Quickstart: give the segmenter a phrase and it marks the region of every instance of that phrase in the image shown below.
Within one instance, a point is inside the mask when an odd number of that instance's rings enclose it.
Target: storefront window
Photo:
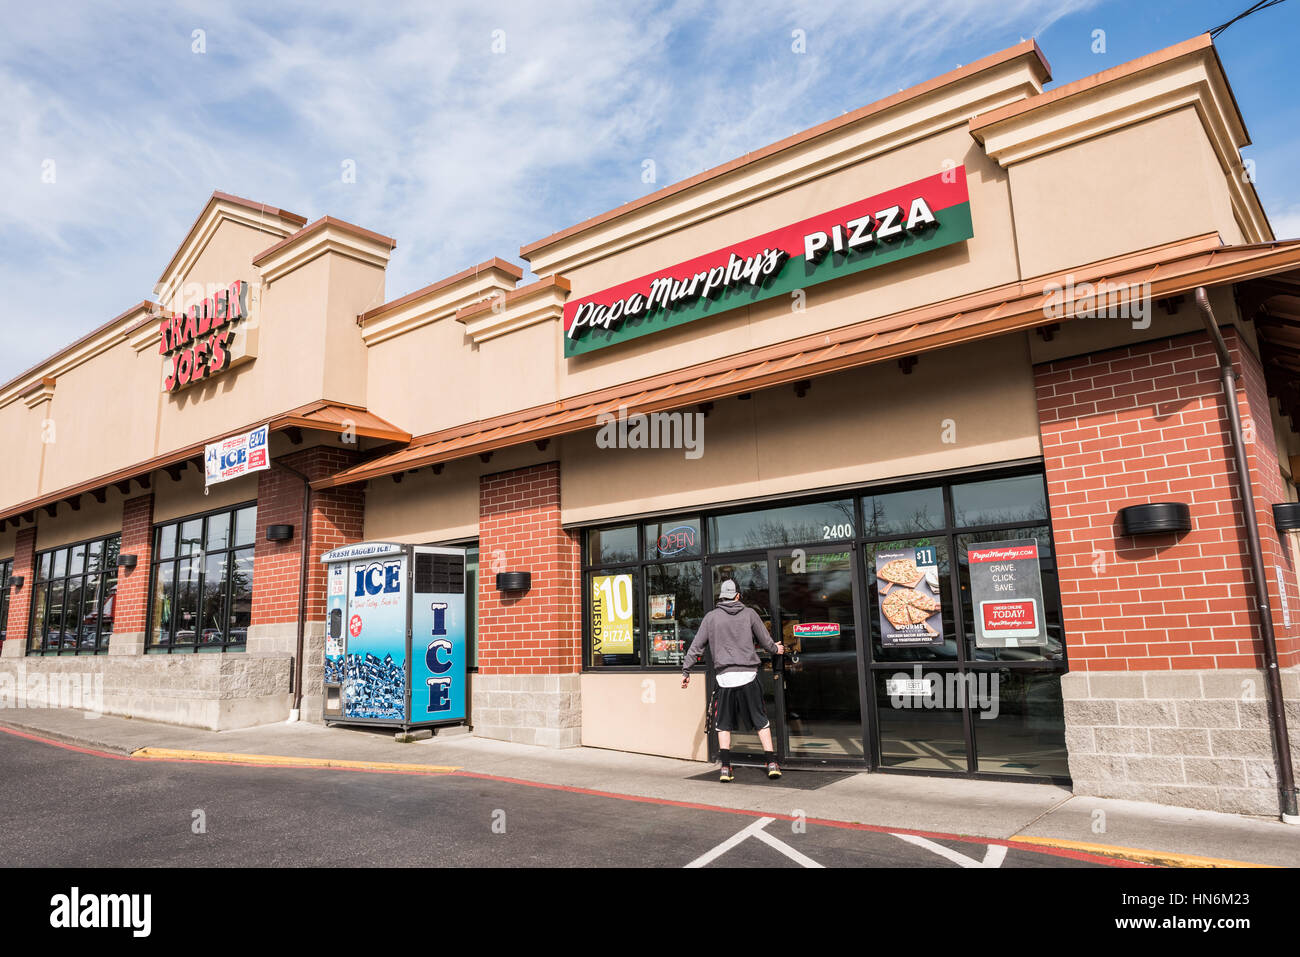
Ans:
[[[251,618],[256,512],[255,504],[185,519],[156,527],[150,606],[151,610],[148,650],[157,652],[241,650],[245,647]]]
[[[929,661],[956,661],[958,654],[956,606],[951,589],[951,570],[946,535],[894,541],[870,543],[864,546],[865,569],[870,583],[870,629],[873,659],[880,662]],[[906,576],[894,575],[889,562],[912,561],[918,576],[914,584],[908,584]],[[928,549],[934,564],[924,564]],[[916,559],[918,554],[923,557],[919,565]],[[919,596],[912,599],[909,591]]]
[[[639,569],[597,570],[587,573],[585,591],[587,598],[587,640],[590,664],[595,667],[608,666],[637,666],[642,664],[641,616],[639,612],[642,594]]]
[[[968,768],[963,711],[948,690],[959,676],[955,671],[947,671],[953,680],[946,681],[944,672],[922,672],[917,668],[905,670],[877,671],[875,675],[876,711],[882,767],[935,771],[966,772]]]
[[[637,528],[633,525],[617,528],[591,530],[588,534],[588,561],[594,564],[611,564],[636,561],[638,556],[637,539]]]
[[[1028,662],[1061,662],[1064,654],[1064,636],[1058,596],[1058,585],[1049,525],[1037,525],[996,531],[960,534],[956,537],[968,658],[975,661]],[[1033,558],[976,563],[986,567],[973,589],[970,555],[973,546],[978,556],[991,550],[979,547],[1009,542],[1034,542],[1037,553]],[[988,618],[1001,614],[1004,619],[1011,613],[1027,616],[1021,622],[1008,622],[1005,628]],[[977,628],[977,613],[981,619]]]
[[[978,770],[987,773],[1061,777],[1069,777],[1060,672],[1051,672],[998,669],[979,672],[977,677],[986,684],[976,689],[979,701],[972,718],[976,744]]]
[[[112,633],[120,534],[39,553],[37,557],[37,580],[34,586],[31,625],[28,637],[28,653],[42,655],[92,654],[107,651]]]
[[[864,529],[863,534],[868,538],[924,532],[944,528],[946,523],[942,489],[938,487],[864,496],[862,500]]]
[[[0,562],[0,641],[4,640],[7,634],[7,626],[10,601],[10,580],[12,573],[12,558]]]
[[[681,562],[677,563],[650,565],[646,567],[646,587],[648,600],[649,664],[653,666],[680,666],[703,617],[702,592],[703,565],[699,562]]]
[[[714,552],[728,552],[851,539],[855,537],[853,499],[836,500],[732,513],[708,518],[710,550]]]
[[[645,558],[650,560],[681,559],[700,556],[703,552],[699,521],[697,517],[670,519],[644,524],[642,528]]]
[[[1048,517],[1047,499],[1042,474],[1032,474],[954,485],[952,489],[954,524],[960,527],[971,527],[1040,521],[1046,521]]]

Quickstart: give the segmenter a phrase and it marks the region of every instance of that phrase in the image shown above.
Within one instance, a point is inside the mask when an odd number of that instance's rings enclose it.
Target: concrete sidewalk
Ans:
[[[549,785],[672,801],[903,829],[1042,843],[1172,865],[1207,866],[1210,859],[1262,865],[1300,867],[1300,829],[1277,821],[1143,803],[1074,796],[1067,789],[1046,785],[890,774],[818,772],[790,772],[779,782],[770,783],[758,773],[738,774],[737,783],[725,786],[711,779],[716,765],[589,748],[552,750],[453,733],[407,744],[396,742],[391,731],[330,728],[304,723],[271,725],[236,731],[214,732],[67,710],[19,709],[0,713],[0,726],[79,746],[125,755],[146,749],[249,755],[272,755],[298,759],[454,767],[469,772]]]

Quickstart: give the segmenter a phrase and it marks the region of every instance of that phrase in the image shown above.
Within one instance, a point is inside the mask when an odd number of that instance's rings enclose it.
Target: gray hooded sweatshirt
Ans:
[[[710,648],[716,673],[744,670],[757,670],[761,660],[754,648],[755,640],[770,653],[776,654],[776,646],[758,614],[738,600],[721,602],[705,616],[684,658],[683,667],[684,676],[700,660],[706,647]]]

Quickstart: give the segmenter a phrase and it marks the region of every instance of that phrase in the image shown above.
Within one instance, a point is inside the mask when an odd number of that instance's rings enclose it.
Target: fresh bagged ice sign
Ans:
[[[396,663],[388,653],[382,660],[367,652],[363,657],[357,654],[348,654],[343,663],[343,679],[344,711],[346,716],[357,718],[405,719],[406,686],[404,665]]]

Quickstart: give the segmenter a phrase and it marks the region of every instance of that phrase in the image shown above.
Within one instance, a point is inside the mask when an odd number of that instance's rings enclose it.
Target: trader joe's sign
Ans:
[[[972,597],[974,606],[977,648],[1009,648],[1044,645],[1043,602],[1038,543],[1033,539],[971,544],[968,550]]]
[[[247,330],[239,328],[248,316],[248,283],[239,280],[192,305],[183,312],[163,317],[159,325],[159,353],[165,357],[164,391],[174,391],[226,370],[237,360],[252,355],[244,341]],[[236,340],[241,340],[237,349]]]
[[[961,166],[870,197],[568,303],[564,307],[565,356],[572,356],[771,298],[971,238],[973,233],[965,169]]]

